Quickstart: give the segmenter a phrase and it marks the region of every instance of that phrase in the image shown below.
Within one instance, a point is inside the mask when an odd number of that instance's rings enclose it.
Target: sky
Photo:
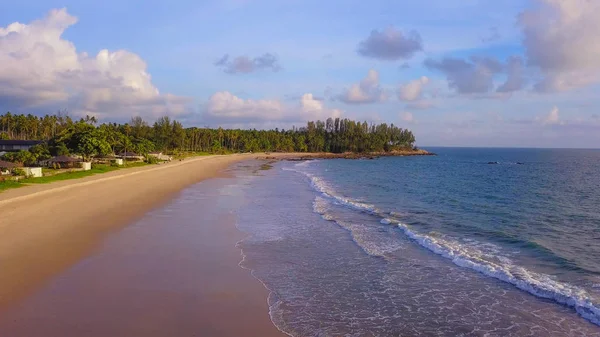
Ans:
[[[151,121],[166,115],[183,122],[185,126],[249,128],[286,128],[302,126],[309,120],[339,117],[396,125],[414,131],[418,146],[547,147],[600,148],[600,19],[600,0],[418,0],[389,1],[328,0],[218,0],[169,2],[154,0],[31,0],[0,2],[0,111],[41,115],[62,111],[74,116],[94,115],[102,122],[125,122],[135,115]]]

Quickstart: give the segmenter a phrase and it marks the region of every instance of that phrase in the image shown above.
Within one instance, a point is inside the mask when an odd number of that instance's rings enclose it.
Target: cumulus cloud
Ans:
[[[517,91],[522,89],[526,85],[527,81],[525,74],[525,66],[524,62],[522,58],[518,56],[513,56],[508,59],[507,65],[507,76],[506,80],[503,84],[498,87],[497,92],[505,93]]]
[[[412,30],[409,34],[405,34],[393,27],[389,27],[383,31],[373,30],[367,38],[359,43],[357,51],[359,55],[372,58],[389,61],[393,61],[403,59],[409,59],[417,52],[423,50],[422,40],[418,32]]]
[[[429,83],[429,78],[423,75],[421,78],[411,81],[408,83],[400,86],[398,93],[398,98],[403,101],[415,101],[421,99],[423,95],[423,87]]]
[[[228,54],[225,55],[215,63],[215,66],[220,67],[225,73],[232,74],[238,74],[240,73],[245,74],[265,70],[270,70],[274,72],[277,72],[281,70],[277,57],[270,53],[266,53],[260,57],[250,58],[247,56],[240,56],[230,59]]]
[[[58,109],[66,109],[77,115],[87,114],[112,118],[127,118],[134,114],[153,118],[166,114],[180,114],[187,111],[188,98],[162,93],[153,85],[144,60],[136,54],[123,50],[114,51],[102,50],[93,58],[86,53],[78,53],[73,43],[61,37],[65,30],[77,22],[77,18],[71,15],[64,9],[56,9],[51,11],[42,19],[26,24],[16,22],[4,27],[0,27],[0,106],[22,111]]]
[[[323,101],[315,98],[312,94],[308,93],[303,95],[300,102],[302,117],[308,120],[324,120],[330,117],[335,118],[341,117],[342,111],[338,109],[328,109],[324,107]]]
[[[203,119],[208,122],[217,123],[242,123],[254,125],[259,125],[267,123],[291,123],[298,122],[303,123],[310,120],[324,120],[330,117],[334,118],[342,116],[342,111],[337,109],[330,109],[325,107],[323,101],[316,98],[310,93],[303,94],[297,103],[291,106],[284,105],[278,100],[273,100],[265,99],[261,100],[245,99],[240,98],[227,91],[222,91],[214,94],[210,97],[203,115]]]
[[[537,6],[523,12],[519,17],[519,23],[524,35],[524,43],[528,64],[539,69],[543,77],[534,87],[539,91],[545,92],[552,91],[565,91],[581,87],[596,82],[600,79],[600,19],[600,2],[592,0],[536,0]]]
[[[387,97],[380,85],[379,80],[379,73],[376,71],[371,69],[363,80],[359,84],[354,84],[342,94],[338,98],[342,101],[349,104],[358,104],[373,103],[387,100]]]
[[[555,106],[548,114],[542,117],[537,117],[536,120],[542,124],[547,125],[562,125],[565,123],[560,120],[559,111],[559,109]]]
[[[250,99],[244,100],[226,91],[214,93],[209,99],[205,115],[209,120],[221,120],[234,119],[238,122],[251,122],[267,120],[278,120],[282,118],[284,109],[283,105],[278,100],[254,100]]]
[[[480,57],[473,56],[469,60],[447,57],[439,61],[431,59],[425,59],[424,65],[430,69],[437,70],[445,74],[450,88],[455,90],[461,94],[477,94],[486,93],[493,89],[494,85],[494,76],[504,71],[504,65],[495,58],[487,57]]]

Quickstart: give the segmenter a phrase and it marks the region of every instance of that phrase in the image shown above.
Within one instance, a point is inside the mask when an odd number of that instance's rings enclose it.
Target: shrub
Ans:
[[[151,164],[157,164],[159,161],[159,159],[153,156],[146,156],[145,161],[146,163]]]
[[[26,175],[24,170],[20,168],[13,168],[11,172],[13,176],[24,176]]]

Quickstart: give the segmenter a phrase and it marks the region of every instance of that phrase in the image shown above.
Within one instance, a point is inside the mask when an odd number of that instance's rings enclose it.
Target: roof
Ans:
[[[75,158],[71,157],[62,155],[63,156],[57,156],[50,159],[47,161],[50,162],[64,163],[73,162],[79,162],[82,160]]]
[[[135,157],[140,156],[136,153],[132,152],[123,152],[118,155],[120,156]]]
[[[18,166],[17,164],[10,162],[0,160],[0,168],[14,168]]]
[[[27,145],[31,146],[43,143],[43,141],[39,140],[0,140],[0,145],[23,145],[27,146]]]

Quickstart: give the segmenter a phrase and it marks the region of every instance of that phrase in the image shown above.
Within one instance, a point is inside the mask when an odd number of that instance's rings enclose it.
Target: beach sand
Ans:
[[[81,179],[11,190],[0,194],[0,263],[2,274],[0,281],[0,336],[229,336],[281,336],[268,317],[267,290],[245,270],[237,266],[242,257],[234,244],[244,236],[235,229],[233,218],[203,219],[206,226],[196,226],[203,232],[196,251],[174,250],[161,261],[155,261],[166,265],[163,278],[172,282],[172,291],[150,291],[122,286],[138,277],[137,282],[145,281],[122,261],[106,258],[93,269],[81,275],[84,280],[77,289],[61,288],[48,292],[55,300],[24,303],[58,275],[94,252],[109,234],[139,219],[149,211],[169,201],[182,189],[201,180],[219,176],[224,168],[240,160],[254,159],[257,155],[232,155],[194,158],[162,165],[123,170]],[[203,280],[197,289],[184,291],[176,287],[185,281],[176,269],[169,271],[167,264],[175,262],[189,279],[191,267],[198,271],[197,278]],[[139,246],[137,252],[151,251],[152,247]],[[64,304],[81,301],[83,307]],[[144,240],[131,239],[142,244]]]

